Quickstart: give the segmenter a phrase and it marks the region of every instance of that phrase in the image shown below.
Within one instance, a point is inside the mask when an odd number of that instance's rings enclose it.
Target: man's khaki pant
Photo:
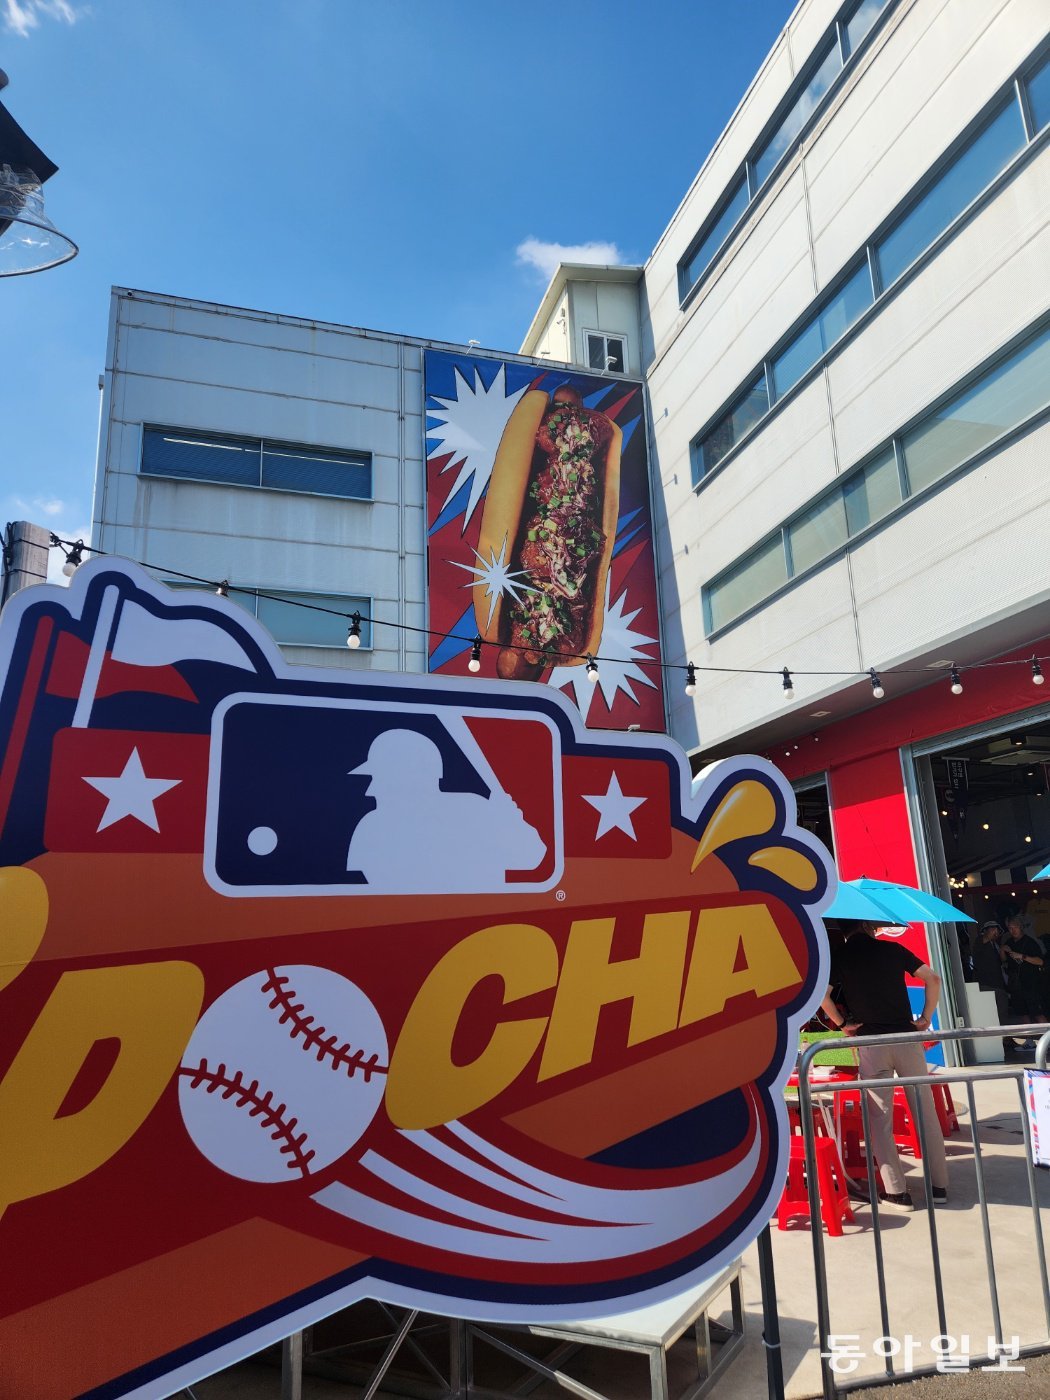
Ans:
[[[906,1191],[906,1184],[893,1134],[893,1086],[868,1090],[871,1149],[881,1170],[883,1190],[888,1194],[896,1195]],[[886,1078],[895,1073],[901,1076],[924,1076],[929,1072],[922,1046],[916,1043],[865,1047],[862,1037],[857,1042],[861,1078]],[[931,1179],[934,1186],[946,1188],[948,1183],[944,1141],[930,1088],[908,1089],[909,1097],[918,1094]]]

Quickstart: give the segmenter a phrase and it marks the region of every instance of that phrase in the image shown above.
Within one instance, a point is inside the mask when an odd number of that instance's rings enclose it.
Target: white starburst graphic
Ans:
[[[435,437],[440,433],[439,445],[428,456],[453,454],[441,473],[456,471],[456,477],[442,504],[446,505],[469,479],[470,487],[462,528],[466,528],[489,483],[496,451],[511,411],[526,390],[527,385],[509,394],[506,388],[506,366],[501,364],[491,386],[486,390],[477,367],[473,372],[473,385],[464,377],[459,368],[455,368],[456,396],[451,398],[433,396],[442,407],[426,409],[428,416],[442,421],[437,428],[428,428],[428,436]]]
[[[626,612],[627,602],[626,591],[610,606],[610,581],[607,577],[605,622],[598,649],[600,657],[598,681],[592,684],[586,677],[583,665],[554,667],[548,682],[557,688],[571,690],[576,703],[586,719],[595,691],[600,688],[607,706],[611,707],[621,690],[635,705],[639,703],[631,684],[640,684],[655,689],[655,683],[644,669],[635,664],[636,660],[654,660],[646,655],[645,647],[656,642],[656,638],[632,630],[631,624],[642,609]]]
[[[474,579],[462,587],[473,587],[480,583],[484,584],[486,597],[489,601],[487,625],[491,623],[497,602],[507,594],[515,601],[521,601],[522,593],[537,592],[535,588],[519,581],[527,576],[526,571],[513,571],[509,569],[507,558],[508,541],[505,535],[498,557],[493,546],[490,550],[490,558],[486,561],[481,553],[474,550],[479,565],[473,565],[452,561],[454,566],[474,575]]]

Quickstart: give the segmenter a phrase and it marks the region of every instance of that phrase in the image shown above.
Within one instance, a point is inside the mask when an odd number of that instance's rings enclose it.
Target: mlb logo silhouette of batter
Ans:
[[[483,776],[491,789],[487,797],[472,792],[443,792],[444,761],[439,747],[424,734],[408,729],[387,729],[371,743],[366,761],[350,772],[371,777],[366,793],[377,805],[361,819],[351,835],[346,870],[363,874],[370,890],[421,893],[481,892],[506,887],[507,871],[530,871],[540,864],[547,852],[546,843],[526,820],[517,804],[488,772]]]

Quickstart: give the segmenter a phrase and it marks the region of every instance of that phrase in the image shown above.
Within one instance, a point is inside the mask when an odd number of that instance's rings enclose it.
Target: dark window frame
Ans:
[[[1050,312],[1046,312],[1001,345],[988,357],[896,428],[894,432],[802,505],[701,586],[701,603],[706,642],[716,640],[783,595],[786,591],[841,558],[916,505],[926,501],[1026,433],[1050,420],[1050,385],[1046,403],[916,491],[910,490],[902,441],[918,427],[935,418],[946,407],[969,392],[1020,351],[1050,331]],[[897,468],[902,500],[888,511],[853,534],[848,533],[845,542],[797,573],[793,573],[789,541],[791,525],[830,498],[844,494],[847,485],[892,451]],[[712,626],[711,591],[778,538],[782,539],[788,576],[786,582],[718,627]]]
[[[812,53],[750,148],[747,155],[706,217],[677,264],[679,300],[682,311],[691,303],[745,223],[748,216],[773,185],[779,173],[805,139],[853,67],[856,59],[865,52],[901,0],[888,0],[856,49],[848,53],[845,41],[846,26],[865,0],[847,0],[813,49]],[[838,46],[841,64],[838,72],[787,148],[760,185],[756,183],[754,165],[756,158],[814,77],[829,49],[829,43]],[[731,203],[741,184],[741,177],[749,197],[735,224],[730,228],[709,261],[691,283],[687,281],[686,267]]]
[[[229,599],[266,628],[266,623],[261,621],[258,610],[261,594],[264,601],[287,602],[298,597],[323,598],[346,603],[348,607],[346,622],[348,633],[350,617],[355,608],[361,613],[361,642],[358,651],[369,652],[374,651],[374,598],[368,595],[331,594],[319,589],[291,589],[261,584],[229,584]],[[279,647],[302,647],[314,650],[339,651],[346,642],[334,642],[279,641],[273,636],[274,643]],[[181,590],[211,592],[213,585],[168,578],[164,580],[167,586]]]
[[[374,462],[372,453],[324,446],[179,426],[144,422],[141,431],[138,474],[140,478],[175,481],[215,486],[317,497],[325,499],[354,501],[368,504],[374,502]],[[254,482],[237,482],[211,476],[184,475],[145,468],[148,434],[158,434],[187,439],[197,439],[204,445],[211,443],[220,446],[237,445],[254,450],[258,458],[258,480]],[[349,467],[368,468],[368,494],[324,492],[282,484],[274,485],[263,481],[265,457],[268,448],[314,455],[318,461],[325,458],[340,459]]]
[[[775,343],[762,362],[721,404],[690,441],[693,492],[697,493],[711,482],[759,431],[837,355],[843,351],[868,322],[896,297],[937,253],[962,230],[1036,152],[1050,140],[1050,122],[1029,138],[991,182],[944,228],[887,289],[882,286],[876,250],[878,243],[903,221],[965,149],[1009,104],[1011,91],[1015,101],[1020,101],[1018,87],[1050,57],[1050,37],[1045,38],[1010,79],[1001,86],[949,144],[914,186],[869,235],[862,246]],[[773,362],[810,321],[818,318],[827,303],[833,299],[866,258],[868,262],[874,295],[873,302],[828,350],[783,394],[777,394],[772,369]],[[770,401],[768,410],[710,471],[701,474],[697,472],[698,446],[763,370],[766,375]]]

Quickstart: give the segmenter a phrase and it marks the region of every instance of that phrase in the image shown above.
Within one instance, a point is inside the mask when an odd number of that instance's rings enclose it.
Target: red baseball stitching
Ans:
[[[290,1021],[289,1034],[293,1040],[301,1039],[303,1050],[314,1050],[318,1061],[330,1060],[333,1071],[345,1067],[351,1079],[360,1069],[366,1082],[370,1082],[373,1073],[384,1074],[388,1072],[388,1065],[380,1064],[377,1052],[366,1058],[363,1051],[359,1049],[350,1054],[349,1042],[337,1043],[339,1036],[327,1033],[325,1025],[314,1025],[315,1018],[309,1014],[304,1015],[305,1003],[295,1000],[296,992],[289,986],[290,978],[284,975],[278,975],[275,969],[267,969],[267,979],[260,990],[265,994],[274,993],[269,1005],[274,1010],[280,1007],[279,1025]]]
[[[205,1058],[195,1068],[180,1067],[178,1074],[189,1079],[189,1087],[195,1089],[204,1086],[207,1093],[222,1092],[222,1097],[227,1100],[233,1099],[237,1108],[248,1108],[251,1117],[263,1117],[263,1129],[274,1129],[270,1134],[272,1140],[281,1142],[279,1150],[290,1158],[286,1164],[290,1171],[298,1170],[303,1177],[309,1175],[309,1164],[315,1155],[314,1149],[303,1150],[308,1135],[305,1130],[296,1135],[297,1117],[285,1118],[286,1107],[284,1103],[274,1106],[272,1090],[260,1093],[258,1079],[246,1084],[243,1071],[227,1072],[227,1066],[222,1062],[212,1071]]]

